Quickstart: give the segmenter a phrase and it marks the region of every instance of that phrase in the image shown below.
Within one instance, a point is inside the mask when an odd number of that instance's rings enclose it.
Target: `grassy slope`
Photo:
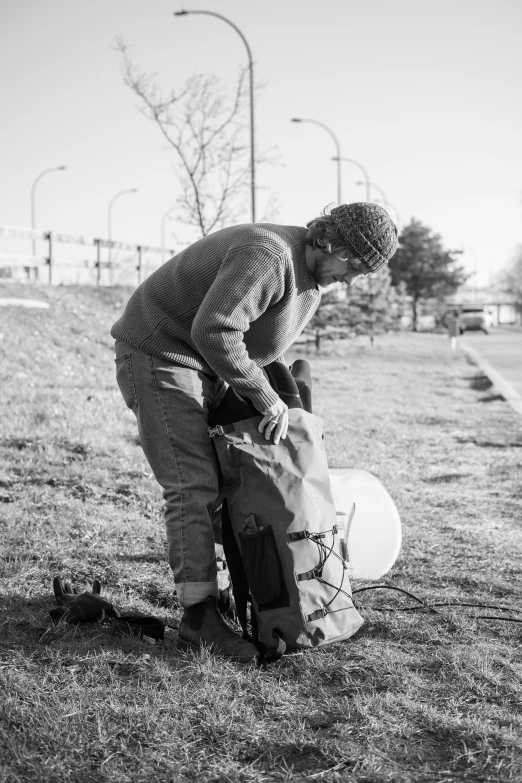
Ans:
[[[106,592],[121,609],[154,613],[175,624],[180,614],[172,600],[172,582],[165,562],[160,493],[138,446],[132,414],[126,410],[115,385],[110,327],[128,294],[122,290],[0,286],[0,295],[48,299],[49,311],[0,307],[2,406],[0,438],[0,533],[3,542],[0,570],[0,779],[7,781],[190,781],[349,780],[354,781],[521,780],[521,625],[472,619],[473,610],[445,610],[451,622],[415,612],[381,610],[409,604],[392,592],[361,593],[359,604],[367,624],[350,642],[285,659],[265,672],[179,651],[174,630],[159,645],[113,636],[98,626],[50,629],[51,579],[55,573],[83,583],[100,576]],[[332,345],[322,357],[313,357],[316,411],[326,419],[331,466],[367,468],[381,478],[397,502],[404,523],[404,545],[399,561],[386,580],[424,596],[516,606],[520,595],[522,422],[460,354],[451,356],[443,336],[408,335],[380,340],[373,351],[363,343]]]

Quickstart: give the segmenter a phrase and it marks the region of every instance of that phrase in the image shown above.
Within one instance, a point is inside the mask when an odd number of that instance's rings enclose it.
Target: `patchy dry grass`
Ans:
[[[127,296],[127,291],[84,288],[35,288],[0,285],[0,295],[48,299],[50,310],[1,308],[2,416],[0,428],[0,603],[0,778],[7,783],[41,781],[140,783],[144,781],[302,781],[520,781],[522,777],[521,624],[475,619],[474,614],[500,615],[500,610],[446,608],[443,617],[411,611],[409,600],[389,591],[361,592],[358,603],[367,624],[350,642],[286,658],[265,672],[178,649],[173,629],[161,644],[111,635],[101,626],[51,628],[47,612],[53,605],[51,581],[55,573],[83,584],[98,576],[106,592],[121,610],[155,613],[174,626],[180,618],[165,557],[160,494],[137,443],[133,415],[125,409],[114,380],[112,342],[108,331]],[[490,389],[487,380],[459,354],[452,356],[443,335],[404,335],[380,339],[373,351],[362,342],[330,345],[320,357],[313,356],[316,411],[326,419],[331,466],[367,468],[383,481],[397,502],[404,524],[404,551],[386,582],[413,591],[427,600],[476,602],[520,609],[522,421]]]

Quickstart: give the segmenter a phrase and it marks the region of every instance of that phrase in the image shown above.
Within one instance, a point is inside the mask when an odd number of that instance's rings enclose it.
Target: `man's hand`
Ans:
[[[278,445],[280,438],[284,439],[287,435],[289,419],[288,418],[288,407],[280,398],[276,403],[262,413],[263,418],[259,425],[258,430],[261,434],[264,431],[265,440],[269,440],[273,437],[274,444]]]

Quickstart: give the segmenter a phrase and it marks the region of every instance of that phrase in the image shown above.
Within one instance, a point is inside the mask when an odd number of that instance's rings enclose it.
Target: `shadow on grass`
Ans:
[[[514,448],[522,448],[522,441],[510,441],[505,443],[494,441],[475,441],[475,445],[479,447],[486,448],[495,448],[499,449]]]
[[[0,613],[7,613],[16,616],[22,611],[29,609],[32,611],[42,611],[56,607],[54,599],[50,593],[49,598],[43,597],[35,597],[27,598],[21,595],[8,596],[4,595],[0,595]]]
[[[488,403],[500,401],[504,401],[505,398],[501,395],[499,394],[491,394],[484,397],[479,398],[478,402],[483,403]]]
[[[474,391],[482,392],[486,391],[492,387],[493,385],[489,378],[484,374],[478,374],[473,376],[470,380],[470,388]]]
[[[76,653],[83,655],[88,647],[96,647],[128,653],[153,653],[159,657],[172,655],[173,649],[177,649],[177,636],[174,632],[178,624],[161,612],[155,612],[155,616],[159,616],[168,628],[165,641],[155,644],[146,637],[142,639],[126,634],[114,633],[109,620],[103,623],[95,622],[73,625],[59,624],[54,626],[48,613],[56,604],[53,597],[46,598],[26,599],[21,596],[0,596],[0,624],[2,628],[2,636],[0,640],[0,655],[6,651],[12,653],[17,652],[32,656],[50,645],[55,645],[57,651],[70,655]]]
[[[493,385],[492,381],[484,374],[480,374],[473,376],[470,380],[470,387],[473,391],[482,392],[487,392],[492,389]],[[477,401],[484,404],[503,401],[506,399],[501,394],[492,392],[479,398]]]
[[[165,553],[162,552],[161,554],[143,553],[131,555],[123,553],[114,555],[114,560],[144,563],[155,563],[164,564],[166,559]]]
[[[74,455],[73,459],[85,460],[93,451],[91,447],[82,443],[74,442],[64,438],[55,438],[50,442],[45,440],[41,437],[13,437],[2,439],[0,443],[2,447],[21,451],[27,449],[40,452],[47,449],[50,445],[54,448],[60,448]]]
[[[269,745],[268,752],[272,762],[290,771],[292,775],[306,776],[306,778],[313,773],[317,776],[322,776],[329,768],[336,767],[341,770],[355,765],[356,760],[345,760],[340,764],[336,764],[336,759],[326,754],[313,743],[314,736],[311,731],[311,740],[307,745],[300,742],[276,743],[272,741]],[[255,761],[260,756],[257,750],[250,757],[246,756],[244,760]]]
[[[456,442],[463,444],[472,444],[480,448],[493,448],[497,449],[518,448],[522,448],[522,440],[518,441],[502,441],[480,440],[474,437],[458,437]]]
[[[458,481],[466,478],[471,474],[463,473],[448,473],[446,474],[441,474],[427,478],[423,478],[422,481],[425,483],[439,484],[444,483],[450,483]]]
[[[48,614],[49,610],[57,606],[52,596],[26,598],[21,595],[8,596],[2,595],[0,599],[0,624],[2,628],[2,636],[0,642],[0,647],[6,646],[32,653],[39,648],[40,639],[51,626],[51,620]]]

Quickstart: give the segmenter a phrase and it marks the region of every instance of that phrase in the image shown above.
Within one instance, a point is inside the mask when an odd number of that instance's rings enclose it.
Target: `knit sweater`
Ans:
[[[165,263],[145,280],[133,293],[122,316],[111,328],[112,336],[154,356],[220,377],[242,395],[248,397],[260,412],[277,402],[278,395],[271,387],[261,368],[280,357],[300,333],[315,312],[321,296],[305,265],[306,228],[268,224],[246,224],[226,228],[200,239]]]

